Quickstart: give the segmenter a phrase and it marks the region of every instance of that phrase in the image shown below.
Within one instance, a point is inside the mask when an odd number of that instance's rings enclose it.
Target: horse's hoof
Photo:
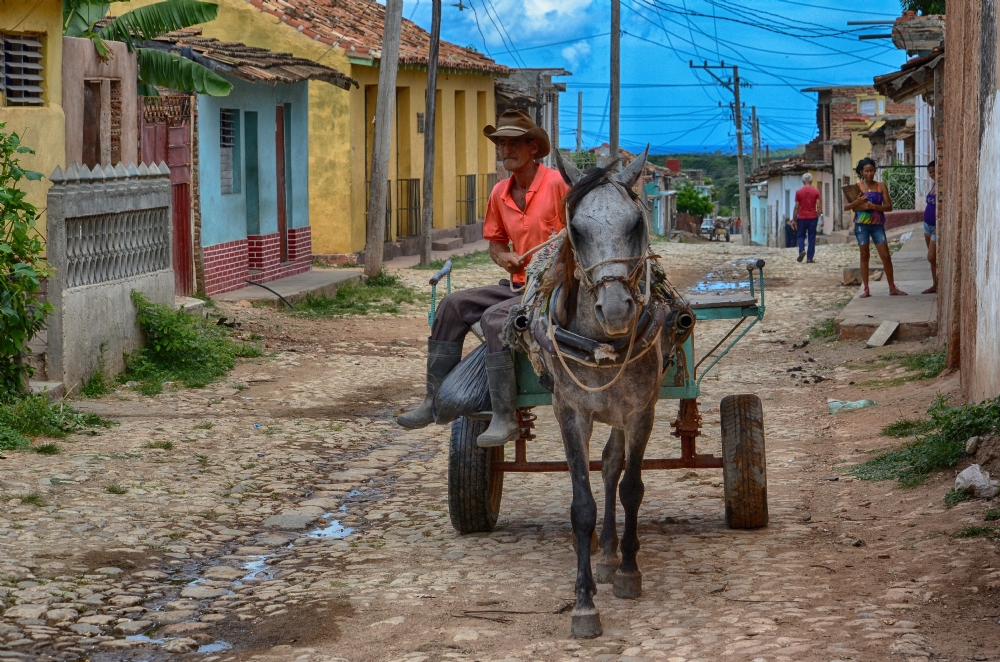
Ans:
[[[596,608],[584,610],[574,610],[571,619],[571,638],[583,638],[587,639],[601,636],[603,632],[599,612]]]
[[[618,562],[612,563],[601,561],[597,563],[595,571],[595,582],[606,584],[615,582],[615,576],[619,566]]]
[[[619,569],[614,576],[614,582],[613,593],[615,597],[626,599],[636,599],[640,597],[642,592],[642,576],[640,571],[628,572],[623,572]]]

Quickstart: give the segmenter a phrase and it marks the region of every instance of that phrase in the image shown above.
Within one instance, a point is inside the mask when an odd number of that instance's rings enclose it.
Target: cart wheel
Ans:
[[[720,405],[722,436],[723,468],[726,521],[729,527],[737,529],[748,529],[764,527],[768,522],[766,468],[762,408],[761,401],[757,395],[727,395]]]
[[[493,531],[498,516],[502,497],[503,473],[489,470],[492,464],[503,460],[503,446],[480,449],[476,443],[477,438],[488,428],[489,421],[460,417],[452,423],[449,459],[448,487],[450,516],[454,528],[461,534]]]

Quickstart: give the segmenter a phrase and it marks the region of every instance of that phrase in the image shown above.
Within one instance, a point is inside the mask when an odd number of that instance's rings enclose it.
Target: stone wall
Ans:
[[[48,285],[48,297],[55,310],[49,323],[48,378],[62,381],[67,391],[78,386],[102,365],[109,374],[116,374],[124,368],[124,355],[141,346],[141,337],[130,298],[132,291],[142,292],[151,303],[173,305],[174,279],[172,261],[171,190],[167,165],[149,166],[87,169],[73,164],[63,173],[59,167],[50,177],[53,185],[48,194],[48,258],[55,271]]]

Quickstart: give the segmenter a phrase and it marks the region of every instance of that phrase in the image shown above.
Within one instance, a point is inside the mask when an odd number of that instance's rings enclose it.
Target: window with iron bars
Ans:
[[[3,72],[0,78],[0,106],[39,106],[43,104],[43,88],[42,44],[39,36],[25,33],[0,33],[0,61],[3,65]]]
[[[220,166],[221,194],[231,194],[240,192],[240,163],[238,138],[239,130],[239,111],[232,109],[220,109]]]
[[[477,198],[476,175],[458,175],[457,200],[457,210],[456,225],[463,225],[474,224],[477,219]]]
[[[487,210],[489,197],[493,189],[499,181],[499,175],[495,172],[480,174],[477,179],[479,189],[477,199],[477,217],[484,220]]]
[[[421,179],[417,178],[399,179],[397,185],[398,189],[397,194],[398,207],[397,212],[397,237],[412,237],[421,235]]]

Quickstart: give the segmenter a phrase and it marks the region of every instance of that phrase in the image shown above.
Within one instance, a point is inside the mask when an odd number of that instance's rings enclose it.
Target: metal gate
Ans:
[[[191,198],[191,135],[193,104],[190,95],[171,95],[158,97],[140,97],[139,109],[140,135],[139,153],[141,162],[148,164],[166,162],[170,169],[172,200],[173,267],[175,276],[175,294],[185,296],[195,293],[194,252],[192,233]]]

